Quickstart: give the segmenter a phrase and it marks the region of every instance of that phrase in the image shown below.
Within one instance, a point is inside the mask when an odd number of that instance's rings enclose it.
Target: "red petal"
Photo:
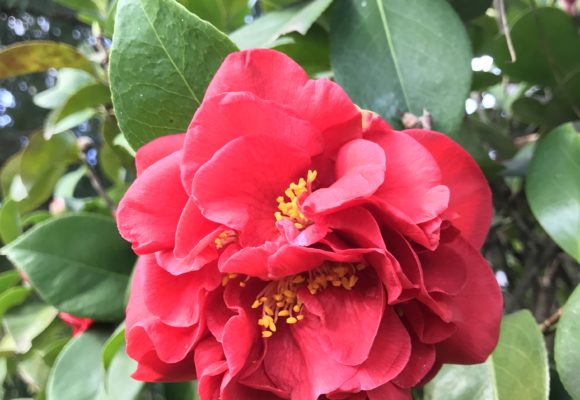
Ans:
[[[348,381],[342,385],[341,390],[346,391],[371,390],[386,383],[398,375],[405,367],[408,364],[411,353],[411,341],[406,329],[397,316],[393,308],[387,308],[382,319],[376,338],[368,358],[363,364],[359,366],[356,374]]]
[[[186,358],[198,339],[201,331],[200,325],[184,328],[175,328],[162,323],[156,316],[152,315],[145,304],[144,293],[145,272],[151,265],[154,256],[142,256],[137,263],[131,288],[131,293],[127,309],[126,328],[127,353],[138,362],[146,364],[148,360],[158,359],[167,364],[178,363]],[[156,352],[156,357],[143,358],[152,351]],[[169,375],[168,380],[174,379]]]
[[[453,220],[453,225],[459,229],[464,237],[477,249],[481,248],[487,234],[492,219],[492,209],[491,192],[486,179],[475,161],[464,149],[447,136],[437,132],[421,130],[408,130],[407,132],[428,149],[438,164],[442,174],[442,183],[449,187],[451,195],[447,214],[458,214],[459,218]]]
[[[417,225],[429,222],[439,217],[447,207],[449,199],[449,190],[441,184],[441,172],[436,161],[427,149],[409,135],[404,133],[391,130],[387,132],[373,132],[366,135],[367,139],[374,141],[382,147],[386,155],[387,165],[384,184],[376,191],[375,196],[381,204],[385,204],[398,211],[391,211],[392,214],[402,213],[400,220],[408,219]],[[430,248],[434,248],[437,244],[425,243]]]
[[[322,152],[322,139],[319,133],[313,125],[279,105],[259,99],[250,93],[227,93],[207,100],[203,103],[196,113],[189,127],[184,146],[184,154],[182,164],[182,177],[184,185],[189,192],[195,172],[200,166],[207,161],[219,150],[230,142],[238,138],[246,136],[264,136],[274,138],[300,149],[307,154],[313,155]]]
[[[411,356],[403,371],[392,381],[399,386],[405,388],[410,388],[416,386],[429,372],[434,365],[436,354],[434,345],[425,344],[420,341],[413,335],[411,335],[412,340],[411,347]]]
[[[347,205],[358,199],[366,198],[373,194],[384,181],[386,164],[385,153],[378,145],[368,140],[359,139],[350,142],[341,147],[336,160],[336,181],[329,187],[316,190],[306,198],[303,204],[304,211],[308,214],[324,213]]]
[[[402,389],[392,383],[388,383],[378,388],[367,392],[369,400],[412,400],[411,391],[408,389]]]
[[[221,285],[221,275],[215,265],[209,265],[201,270],[180,275],[174,276],[158,265],[154,257],[146,257],[148,261],[144,271],[143,291],[147,308],[164,323],[177,327],[189,327],[199,322],[200,315],[207,293]]]
[[[185,136],[185,134],[175,134],[160,137],[155,139],[138,149],[135,156],[135,162],[138,177],[146,169],[158,161],[173,153],[182,149]]]
[[[313,123],[323,133],[329,146],[339,146],[350,140],[361,137],[361,116],[360,112],[340,86],[328,79],[309,80],[303,69],[289,57],[279,52],[266,49],[252,49],[231,54],[225,60],[207,89],[205,99],[227,92],[249,92],[260,98],[288,107],[298,116]]]
[[[340,364],[349,365],[360,365],[368,358],[380,325],[386,302],[384,290],[381,284],[372,273],[366,273],[367,277],[360,273],[359,280],[351,292],[341,288],[329,288],[313,296],[305,290],[300,292],[300,298],[308,309],[311,305],[321,313],[320,318],[319,334],[325,351]]]
[[[179,165],[181,152],[175,152],[157,162],[144,171],[133,183],[119,204],[116,215],[118,228],[122,236],[132,243],[134,251],[139,255],[172,248],[174,244],[176,228],[180,217],[188,198],[183,189],[179,176]]]
[[[458,313],[455,317],[454,323],[457,327],[455,334],[438,346],[438,359],[445,363],[471,364],[484,362],[496,346],[498,340],[503,304],[503,298],[493,272],[483,257],[466,241],[458,237],[453,242],[441,244],[462,259],[465,266],[467,275],[465,286],[452,300],[456,305]]]
[[[309,156],[300,150],[284,142],[271,137],[259,136],[245,136],[233,140],[216,153],[213,158],[202,166],[196,174],[193,183],[193,194],[203,215],[211,220],[241,232],[239,241],[244,247],[259,244],[278,235],[274,214],[277,209],[276,198],[284,193],[289,184],[306,174],[310,161]]]

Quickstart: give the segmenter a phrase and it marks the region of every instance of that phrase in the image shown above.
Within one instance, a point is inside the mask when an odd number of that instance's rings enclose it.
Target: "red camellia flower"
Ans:
[[[482,363],[497,344],[503,299],[491,270],[479,252],[491,222],[491,197],[486,181],[473,159],[459,146],[441,133],[421,130],[395,131],[375,113],[358,109],[338,85],[326,79],[310,80],[299,66],[283,54],[269,50],[251,50],[231,54],[217,72],[186,133],[158,138],[137,151],[137,178],[118,207],[117,220],[120,231],[141,257],[135,271],[126,323],[127,352],[139,363],[134,378],[147,381],[173,381],[198,379],[201,400],[225,400],[410,399],[410,389],[429,380],[444,363]]]

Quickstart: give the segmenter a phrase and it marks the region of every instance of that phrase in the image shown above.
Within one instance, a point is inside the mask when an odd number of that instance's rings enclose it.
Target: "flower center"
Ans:
[[[280,318],[285,318],[286,323],[292,325],[303,319],[302,309],[303,305],[297,294],[299,289],[304,286],[313,296],[329,287],[341,287],[347,290],[352,290],[358,280],[356,273],[366,268],[363,264],[326,263],[317,269],[268,283],[258,295],[251,307],[255,309],[262,307],[262,316],[258,321],[258,325],[262,327],[262,338],[270,338],[277,329],[276,325]]]
[[[303,229],[312,223],[300,210],[300,198],[305,194],[311,192],[311,188],[312,182],[317,178],[317,171],[313,170],[309,170],[306,179],[302,178],[296,183],[291,183],[284,193],[286,197],[280,195],[276,200],[278,204],[278,211],[274,214],[277,221],[284,219],[289,220],[294,223],[297,229]]]

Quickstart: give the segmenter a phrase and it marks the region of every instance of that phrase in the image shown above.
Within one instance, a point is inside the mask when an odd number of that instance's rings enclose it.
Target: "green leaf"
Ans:
[[[569,16],[561,10],[553,7],[534,8],[525,13],[515,21],[510,31],[517,58],[516,62],[512,63],[507,47],[505,37],[501,36],[497,39],[497,48],[494,60],[504,74],[508,75],[515,79],[548,86],[558,83],[566,78],[569,74],[577,72],[580,67],[580,37]]]
[[[276,47],[276,50],[285,53],[302,66],[309,75],[314,78],[331,71],[329,48],[329,39],[328,34],[323,28],[318,25],[314,25],[305,36],[295,33],[286,36],[291,39],[293,43],[285,44]]]
[[[7,290],[0,294],[0,317],[2,317],[6,312],[12,308],[21,304],[27,299],[30,293],[30,289],[25,287],[14,287]]]
[[[73,47],[67,44],[48,41],[29,41],[5,47],[0,52],[0,79],[5,79],[11,77],[27,74],[46,71],[50,68],[62,68],[67,67],[81,69],[93,74],[93,67],[90,61]]]
[[[0,238],[3,243],[7,244],[16,239],[21,233],[22,229],[18,207],[17,203],[15,201],[8,199],[2,205],[0,209]]]
[[[202,19],[210,23],[223,32],[229,32],[244,24],[244,18],[251,13],[247,0],[178,0],[178,2]]]
[[[106,383],[105,391],[109,400],[131,400],[135,399],[143,387],[145,383],[134,380],[130,376],[136,369],[137,363],[126,354],[124,344],[117,351],[113,358],[106,376]]]
[[[500,338],[498,345],[493,353],[484,364],[466,366],[460,365],[445,365],[433,381],[425,387],[425,400],[506,400],[510,399],[548,400],[549,380],[548,363],[544,340],[536,322],[530,312],[526,310],[506,316],[502,322]]]
[[[88,108],[69,115],[57,121],[59,117],[56,111],[50,114],[45,122],[44,131],[44,138],[50,138],[54,135],[62,133],[80,125],[94,117],[98,112],[92,108]]]
[[[101,3],[103,6],[107,3],[101,1],[97,2],[93,0],[55,0],[55,2],[64,6],[72,9],[78,12],[77,17],[82,21],[89,24],[93,22],[97,22],[104,19],[105,7],[101,7]]]
[[[471,53],[470,44],[464,26],[446,0],[366,0],[362,1],[338,0],[335,5],[331,33],[331,61],[337,81],[359,106],[379,113],[396,127],[401,127],[400,114],[407,111],[420,116],[425,109],[432,114],[434,129],[453,135],[457,132],[464,114],[464,105],[471,83]]]
[[[477,17],[485,13],[488,8],[492,6],[493,0],[449,0],[450,3],[461,18],[465,20],[469,20]]]
[[[532,212],[541,225],[555,242],[565,251],[580,262],[580,179],[580,127],[576,124],[568,123],[550,132],[540,141],[530,164],[526,185],[526,193]]]
[[[310,28],[328,7],[332,2],[332,0],[315,0],[313,1],[296,5],[283,10],[270,12],[232,33],[230,37],[238,46],[241,49],[274,47],[278,38],[286,34],[293,32],[298,32],[304,36]]]
[[[88,331],[83,334],[71,340],[60,353],[50,374],[47,386],[47,400],[94,400],[99,391],[104,379],[103,372],[100,363],[100,354],[102,346],[105,341],[107,336],[100,332],[92,331]]]
[[[482,91],[487,88],[495,85],[501,82],[501,75],[496,75],[490,72],[477,71],[473,73],[473,78],[471,90],[474,91]]]
[[[208,23],[200,19],[172,0],[120,0],[117,7],[116,23],[110,62],[110,76],[113,101],[120,128],[134,149],[159,136],[184,132],[201,101],[208,84],[224,58],[237,48],[227,37]]]
[[[3,323],[7,333],[14,340],[16,353],[26,353],[31,349],[33,340],[48,328],[57,315],[57,310],[45,304],[39,303],[30,303],[11,310],[4,316]]]
[[[573,121],[578,118],[573,109],[565,104],[559,99],[551,96],[550,100],[539,99],[532,97],[522,97],[516,100],[511,106],[512,112],[515,118],[526,123],[538,125],[542,131],[546,131],[551,130],[566,122]]]
[[[81,88],[87,85],[95,84],[96,79],[86,72],[81,70],[69,68],[64,68],[59,70],[55,86],[52,87],[35,95],[33,99],[35,104],[40,107],[48,109],[55,109],[60,107],[66,102],[69,97]]]
[[[561,380],[565,388],[574,399],[580,399],[580,352],[577,350],[580,349],[580,285],[574,291],[567,301],[557,327],[555,341],[555,355],[556,367]]]
[[[0,273],[0,294],[4,292],[8,289],[14,286],[21,281],[21,277],[19,272],[15,270],[10,270],[12,271],[7,271]]]
[[[120,324],[113,333],[107,340],[103,347],[102,356],[102,360],[105,371],[109,369],[111,362],[119,350],[119,349],[123,348],[124,343],[125,331],[125,323]]]
[[[77,214],[52,220],[38,225],[0,251],[28,276],[31,284],[43,299],[60,310],[81,317],[89,317],[97,320],[114,321],[121,319],[124,313],[124,300],[119,294],[125,291],[134,262],[134,257],[128,245],[119,235],[114,220],[102,216]]]

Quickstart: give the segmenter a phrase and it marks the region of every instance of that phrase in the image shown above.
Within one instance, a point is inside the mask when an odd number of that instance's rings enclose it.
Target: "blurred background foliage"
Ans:
[[[386,42],[372,1],[318,0],[299,2],[292,0],[178,0],[184,8],[171,9],[177,14],[192,12],[229,35],[238,48],[272,47],[291,55],[313,77],[335,78],[360,106],[378,111],[396,127],[432,126],[445,131],[469,151],[486,174],[494,195],[494,219],[484,250],[504,293],[506,316],[499,348],[482,367],[446,366],[433,383],[415,393],[418,399],[580,399],[580,291],[573,292],[580,282],[580,124],[580,15],[580,5],[570,0],[438,0],[383,0],[387,14],[398,15],[401,22],[394,22],[392,42]],[[173,118],[175,98],[163,102],[134,98],[134,107],[123,107],[124,115],[116,115],[111,99],[121,102],[114,82],[125,79],[121,56],[126,49],[118,45],[119,61],[108,74],[117,0],[0,0],[0,239],[6,246],[0,259],[0,382],[0,399],[193,399],[194,384],[141,384],[128,378],[135,365],[123,352],[123,313],[134,257],[116,232],[113,218],[116,204],[134,177],[133,150],[149,139],[131,119],[145,110],[184,129],[194,110]],[[71,329],[58,317],[60,312],[95,320],[90,330],[71,339]],[[393,51],[398,50],[403,69],[393,67]],[[82,263],[93,266],[95,273],[83,272]],[[421,34],[423,28],[440,35]],[[122,25],[124,33],[135,27]],[[445,91],[433,90],[443,83]],[[160,130],[147,135],[171,133]]]

